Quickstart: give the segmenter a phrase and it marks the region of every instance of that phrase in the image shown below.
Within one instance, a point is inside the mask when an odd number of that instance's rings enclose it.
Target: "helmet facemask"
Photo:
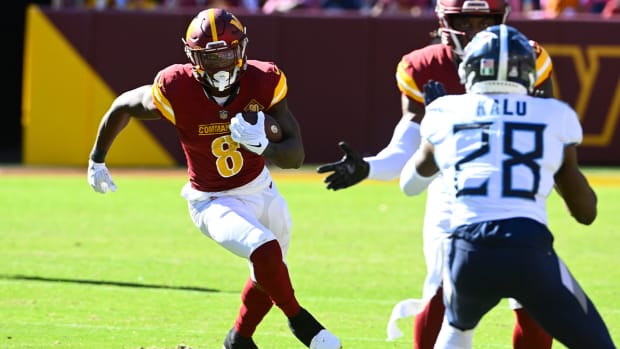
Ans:
[[[453,51],[458,57],[462,58],[464,54],[464,47],[471,41],[472,37],[469,37],[467,32],[455,29],[453,24],[455,17],[465,18],[472,17],[484,17],[493,19],[493,25],[498,25],[503,23],[503,16],[496,14],[487,14],[483,15],[477,14],[454,14],[450,15],[446,15],[440,19],[444,24],[439,30],[443,43],[452,47]]]
[[[460,30],[454,23],[456,19],[466,19],[472,17],[488,18],[492,19],[491,23],[487,23],[487,26],[504,24],[510,12],[510,7],[505,0],[437,0],[435,11],[439,20],[439,24],[438,35],[441,39],[442,43],[451,47],[457,56],[462,58],[464,52],[464,48],[471,39],[464,30]]]
[[[183,40],[185,44],[185,51],[190,61],[193,65],[196,73],[205,83],[221,92],[233,86],[239,79],[241,75],[245,70],[247,62],[245,52],[248,40],[245,36],[241,42],[236,41],[229,45],[223,40],[208,43],[205,48],[192,48]]]

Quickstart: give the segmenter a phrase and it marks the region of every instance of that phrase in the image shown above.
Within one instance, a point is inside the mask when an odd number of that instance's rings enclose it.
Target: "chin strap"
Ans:
[[[239,83],[237,83],[232,86],[231,92],[226,101],[220,106],[224,107],[231,103],[238,94],[239,90]],[[210,91],[211,87],[207,84],[204,82],[199,80],[203,88],[203,90],[206,96],[214,102],[218,104],[220,104],[214,97]]]

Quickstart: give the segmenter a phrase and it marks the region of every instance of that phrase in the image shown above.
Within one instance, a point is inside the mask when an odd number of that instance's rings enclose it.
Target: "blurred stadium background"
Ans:
[[[0,128],[0,163],[39,165],[84,166],[101,116],[116,95],[124,90],[151,82],[156,72],[168,64],[186,61],[181,40],[187,24],[196,11],[192,8],[133,10],[70,8],[53,8],[48,1],[18,1],[18,35],[5,31],[10,48],[4,53],[10,55],[8,109]],[[394,78],[396,66],[402,54],[430,43],[429,33],[437,27],[437,21],[432,13],[415,17],[400,15],[373,16],[353,11],[322,12],[301,10],[267,15],[259,12],[239,9],[234,10],[248,28],[250,58],[275,61],[288,76],[290,106],[301,124],[309,164],[336,160],[341,154],[336,142],[345,140],[367,155],[384,148],[400,115],[400,98]],[[604,19],[598,15],[582,14],[552,19],[533,19],[514,12],[507,21],[546,47],[555,62],[554,82],[557,96],[573,106],[581,114],[585,137],[580,150],[580,159],[583,165],[612,166],[620,164],[620,140],[616,131],[620,108],[620,47],[616,32],[620,32],[620,16]],[[114,145],[108,157],[109,165],[175,167],[185,165],[173,128],[163,122],[133,122]]]

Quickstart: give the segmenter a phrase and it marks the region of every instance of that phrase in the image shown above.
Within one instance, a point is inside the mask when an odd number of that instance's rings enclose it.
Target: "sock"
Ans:
[[[413,349],[433,349],[442,325],[445,309],[443,302],[443,297],[442,288],[440,287],[435,294],[429,301],[423,310],[415,316],[413,334]]]
[[[294,292],[287,268],[283,261],[282,254],[279,244],[275,239],[262,245],[253,252],[250,259],[253,264],[255,278],[258,285],[285,314],[289,318],[299,314],[301,308],[297,300],[294,295]]]
[[[299,313],[295,316],[288,319],[289,327],[295,336],[303,343],[309,348],[312,340],[324,327],[308,312],[305,309],[301,308]]]
[[[441,331],[437,339],[437,348],[464,349],[471,349],[473,345],[473,339],[474,329],[466,330],[461,330],[454,327],[449,324],[446,318],[441,328]]]
[[[250,338],[254,333],[258,325],[269,311],[273,304],[269,296],[257,287],[251,278],[248,278],[241,296],[242,304],[237,318],[234,327],[237,333],[242,336]]]
[[[516,321],[513,333],[513,349],[551,349],[553,338],[543,330],[530,316],[522,307],[518,309],[515,309]]]

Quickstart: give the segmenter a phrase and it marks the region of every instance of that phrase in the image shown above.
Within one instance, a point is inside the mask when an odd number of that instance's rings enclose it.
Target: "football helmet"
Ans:
[[[226,10],[217,8],[212,8],[201,11],[193,18],[188,27],[185,36],[182,40],[185,46],[185,53],[194,67],[194,74],[198,81],[216,89],[221,92],[230,88],[238,81],[247,68],[247,61],[246,48],[248,41],[245,27],[238,18]]]
[[[531,94],[536,80],[536,55],[534,49],[525,36],[516,29],[504,24],[490,27],[476,34],[472,40],[465,48],[464,56],[458,70],[461,82],[465,87],[467,92],[476,93],[508,93]]]
[[[510,12],[510,7],[507,0],[437,0],[435,10],[437,16],[439,21],[439,28],[438,33],[442,43],[451,47],[458,56],[462,57],[463,49],[467,44],[469,39],[466,33],[454,28],[453,21],[455,17],[480,16],[491,16],[494,20],[494,25],[504,24]]]

